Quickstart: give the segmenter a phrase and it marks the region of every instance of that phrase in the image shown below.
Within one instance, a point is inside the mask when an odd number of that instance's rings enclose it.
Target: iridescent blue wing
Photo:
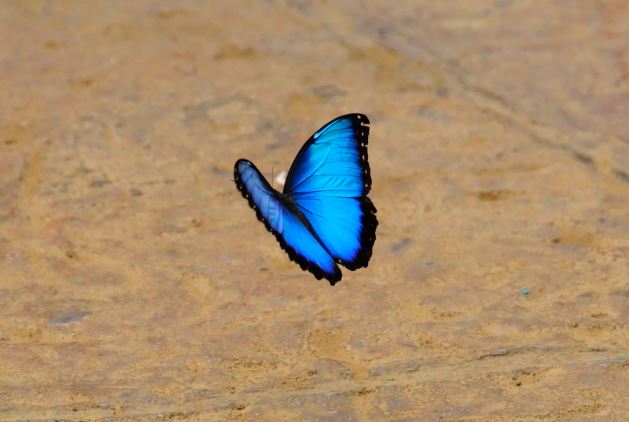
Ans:
[[[378,222],[375,215],[376,209],[367,196],[371,187],[371,180],[367,149],[369,130],[369,120],[364,114],[349,114],[335,119],[325,125],[308,140],[299,152],[288,173],[283,193],[308,221],[316,237],[334,259],[351,270],[367,266],[371,256]]]
[[[250,161],[242,159],[236,162],[234,172],[235,181],[238,189],[256,212],[258,218],[275,237],[281,246],[288,254],[290,259],[298,263],[302,269],[312,272],[317,279],[326,278],[333,285],[341,279],[341,273],[333,258],[317,239],[307,221],[296,208],[285,199],[283,195],[272,188],[260,172]]]

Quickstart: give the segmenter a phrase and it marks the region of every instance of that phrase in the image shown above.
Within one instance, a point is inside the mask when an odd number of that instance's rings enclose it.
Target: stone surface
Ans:
[[[24,0],[0,4],[0,196],[0,420],[477,420],[624,420],[628,414],[629,364],[629,9],[627,1],[573,2],[499,1],[328,2],[61,2]],[[371,196],[379,211],[378,237],[369,269],[348,272],[335,288],[316,280],[289,261],[241,198],[230,179],[234,160],[247,156],[270,176],[287,169],[303,141],[327,119],[349,112],[364,112],[371,118],[370,159],[374,183]]]

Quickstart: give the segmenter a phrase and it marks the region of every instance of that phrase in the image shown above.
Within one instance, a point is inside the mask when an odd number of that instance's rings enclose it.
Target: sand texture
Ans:
[[[62,420],[357,421],[629,421],[629,1],[551,1],[528,0],[418,1],[30,1],[0,2],[0,421]],[[328,119],[350,112],[363,112],[372,120],[369,151],[373,182],[371,194],[380,223],[370,266],[355,272],[345,270],[343,280],[333,288],[292,264],[237,191],[231,178],[236,158],[252,159],[268,178],[287,169],[304,141]]]

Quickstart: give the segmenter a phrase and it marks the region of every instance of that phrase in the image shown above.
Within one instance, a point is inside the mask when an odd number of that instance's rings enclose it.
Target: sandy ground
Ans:
[[[278,2],[26,1],[0,2],[0,420],[157,420],[496,421],[579,420],[620,421],[629,419],[629,6],[627,1],[540,2],[532,0],[371,2]],[[380,222],[370,267],[350,273],[335,288],[315,279],[289,261],[240,196],[230,178],[235,159],[251,158],[269,176],[287,169],[304,140],[325,121],[348,112],[364,112],[371,118],[370,157],[373,180],[372,196]]]

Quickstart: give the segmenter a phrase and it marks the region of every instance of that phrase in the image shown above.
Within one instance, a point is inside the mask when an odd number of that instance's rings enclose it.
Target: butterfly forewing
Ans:
[[[288,195],[308,220],[320,240],[331,255],[349,269],[354,269],[367,266],[372,253],[376,228],[378,224],[375,214],[376,210],[367,196],[371,186],[371,179],[367,153],[367,147],[369,130],[367,117],[360,114],[352,114],[337,118],[326,125],[312,136],[304,146],[296,158],[287,177],[284,193]]]

